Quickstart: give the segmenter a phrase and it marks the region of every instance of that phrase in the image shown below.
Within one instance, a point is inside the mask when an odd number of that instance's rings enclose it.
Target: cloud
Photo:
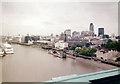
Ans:
[[[80,31],[84,31],[89,29],[89,26],[90,22],[93,22],[95,26],[95,32],[97,33],[99,27],[104,27],[105,29],[105,33],[111,34],[113,33],[117,34],[118,30],[116,29],[118,29],[117,24],[118,26],[117,17],[118,19],[117,7],[117,3],[87,3],[73,2],[55,3],[39,3],[33,2],[35,3],[25,2],[4,2],[2,6],[3,14],[3,24],[4,22],[3,30],[3,34],[8,34],[8,32],[11,34],[16,34],[19,32],[15,32],[17,28],[21,34],[26,34],[26,32],[28,32],[32,34],[40,33],[44,35],[53,33],[58,34],[68,28],[69,29]],[[10,29],[9,31],[7,30]]]

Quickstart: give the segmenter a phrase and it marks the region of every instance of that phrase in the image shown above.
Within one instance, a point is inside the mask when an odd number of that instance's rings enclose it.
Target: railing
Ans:
[[[120,68],[116,68],[118,69],[115,69],[103,71],[96,72],[87,74],[79,75],[74,74],[76,75],[61,76],[63,77],[52,78],[52,80],[48,81],[45,82],[90,82],[90,80],[95,80],[104,78],[113,76],[120,75],[119,71],[120,73]]]

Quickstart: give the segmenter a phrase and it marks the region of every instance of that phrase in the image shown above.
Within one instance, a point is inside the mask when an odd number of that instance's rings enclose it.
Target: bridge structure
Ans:
[[[56,83],[62,82],[66,83],[64,82],[68,83],[66,82],[70,83],[69,82],[75,83],[79,82],[77,83],[86,84],[120,84],[120,68],[115,68],[117,69],[114,69],[102,71],[92,73],[80,75],[75,74],[71,75],[58,77],[54,78],[51,78],[53,79],[45,82],[48,83]]]

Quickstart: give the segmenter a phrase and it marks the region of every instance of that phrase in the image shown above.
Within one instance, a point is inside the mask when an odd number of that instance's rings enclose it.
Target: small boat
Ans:
[[[56,56],[62,58],[64,57],[60,54],[59,54]]]
[[[13,53],[13,48],[10,44],[6,43],[4,45],[3,43],[3,48],[6,54],[13,54],[14,52]]]
[[[57,57],[57,55],[55,54],[52,55],[55,57]]]
[[[67,57],[60,54],[53,54],[54,57],[65,58]]]
[[[53,52],[53,56],[56,57],[62,58],[66,58],[66,56],[59,53],[60,52],[54,51]]]
[[[49,50],[48,53],[53,55],[54,57],[65,58],[66,58],[66,55],[64,53],[63,55],[58,52],[59,51],[53,50],[55,51]]]

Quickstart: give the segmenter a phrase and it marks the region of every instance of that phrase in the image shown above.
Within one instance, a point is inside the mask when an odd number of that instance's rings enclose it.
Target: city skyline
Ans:
[[[94,24],[94,30],[97,35],[98,33],[98,28],[104,28],[105,30],[105,34],[109,34],[110,35],[114,33],[116,35],[118,35],[118,18],[117,3],[115,2],[111,2],[107,3],[103,2],[95,3],[89,2],[91,3],[82,3],[74,2],[68,3],[70,2],[58,3],[39,3],[15,2],[3,2],[2,5],[2,12],[3,16],[2,25],[2,31],[3,35],[8,35],[9,32],[9,35],[16,35],[20,34],[22,35],[26,35],[27,33],[35,35],[50,35],[51,33],[60,35],[59,34],[67,29],[71,29],[73,33],[73,31],[79,31],[77,32],[88,31],[89,29],[89,24],[92,23]]]
[[[0,9],[1,7],[0,14],[0,54],[0,83],[30,83],[37,83],[37,84],[42,82],[49,83],[55,82],[56,83],[62,82],[60,83],[68,82],[89,83],[93,84],[97,83],[99,84],[103,83],[106,84],[111,83],[115,84],[120,83],[119,77],[120,73],[118,73],[120,69],[118,69],[120,66],[120,32],[119,23],[120,17],[118,17],[120,14],[120,0],[2,0],[0,3]]]

